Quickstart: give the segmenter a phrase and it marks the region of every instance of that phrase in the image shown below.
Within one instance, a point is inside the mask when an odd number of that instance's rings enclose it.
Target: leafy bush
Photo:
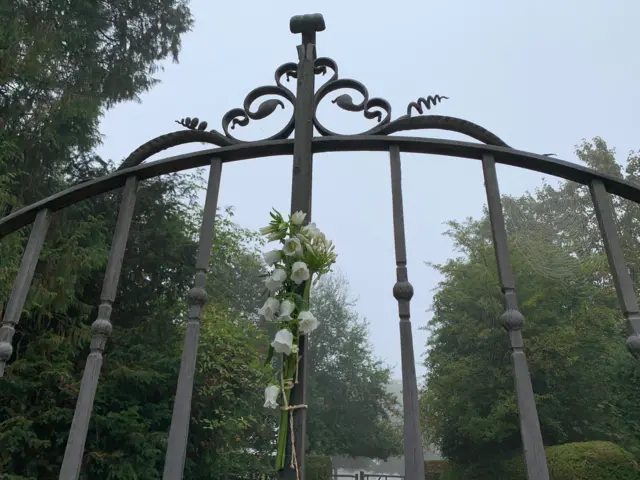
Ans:
[[[306,460],[307,461],[306,470],[306,480],[332,480],[332,466],[331,457],[327,456],[313,456],[309,455]]]
[[[621,447],[610,442],[596,441],[592,442],[571,443],[546,448],[547,459],[552,480],[640,480],[640,469],[632,454]],[[439,480],[526,480],[526,475],[523,457],[519,456],[493,465],[487,465],[482,468],[476,467],[463,468],[459,466],[453,466],[443,473]]]
[[[439,480],[443,477],[440,476],[449,468],[449,462],[445,460],[432,460],[430,461],[425,461],[424,466],[425,476],[425,480]]]
[[[449,468],[444,471],[437,480],[507,480],[507,478],[502,476],[500,466],[495,464],[483,465],[473,465],[465,467],[450,464]],[[508,477],[508,480],[520,480],[519,476],[512,479]]]
[[[640,470],[632,455],[621,447],[610,442],[596,441],[594,442],[571,443],[547,448],[547,459],[550,471],[550,475],[553,480],[636,480],[640,479]],[[523,457],[519,457],[503,462],[503,475],[505,479],[526,479]]]
[[[443,472],[438,480],[465,480],[464,472],[459,466],[455,465],[450,465],[448,469]]]

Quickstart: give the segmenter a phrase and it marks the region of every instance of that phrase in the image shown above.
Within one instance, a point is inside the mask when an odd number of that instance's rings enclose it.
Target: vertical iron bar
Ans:
[[[138,181],[135,176],[130,176],[126,181],[103,282],[97,319],[93,323],[91,327],[92,336],[90,347],[90,353],[87,358],[73,419],[69,434],[59,478],[61,480],[77,480],[81,470],[86,439],[93,406],[103,360],[103,352],[112,329],[110,318],[117,290],[119,279],[137,196]]]
[[[636,295],[634,291],[632,279],[625,260],[615,222],[613,205],[610,196],[601,180],[595,179],[590,181],[589,187],[603,241],[620,306],[628,327],[629,336],[626,342],[627,348],[633,356],[640,359],[640,312]]]
[[[518,410],[520,421],[520,428],[528,480],[549,480],[549,475],[544,447],[526,355],[521,331],[524,323],[524,316],[519,312],[515,287],[515,281],[508,246],[506,230],[497,176],[495,160],[492,155],[484,154],[482,161],[489,214],[501,288],[504,295],[505,312],[501,316],[501,320],[509,336]]]
[[[39,211],[34,222],[15,282],[12,289],[4,314],[2,327],[0,329],[0,377],[3,377],[6,364],[10,359],[13,353],[12,340],[15,332],[15,328],[19,321],[33,277],[40,254],[50,223],[51,214],[47,208]]]
[[[196,366],[196,362],[199,336],[201,311],[207,300],[206,285],[206,274],[208,270],[210,257],[214,239],[214,231],[220,184],[222,165],[221,159],[213,158],[211,164],[202,222],[200,230],[196,269],[193,288],[188,292],[189,308],[187,325],[170,429],[163,476],[163,480],[181,480],[183,475],[188,439],[191,405]]]
[[[324,30],[324,19],[320,14],[293,16],[289,24],[291,33],[301,33],[302,41],[298,48],[297,90],[294,117],[295,125],[292,181],[291,212],[303,211],[307,214],[305,222],[311,222],[313,156],[312,152],[314,99],[315,91],[315,61],[317,54],[315,46],[316,32]],[[305,479],[307,432],[307,412],[305,407],[293,411],[293,426],[298,472],[292,466],[291,432],[287,429],[287,446],[285,452],[285,466],[280,476],[285,480]],[[307,389],[309,364],[308,351],[308,340],[306,335],[300,338],[299,349],[300,358],[298,376],[298,382],[291,391],[291,405],[307,405]]]
[[[402,188],[400,149],[397,145],[391,145],[390,150],[390,161],[392,196],[393,220],[397,280],[393,288],[393,295],[397,299],[400,324],[401,359],[403,387],[404,447],[405,478],[409,480],[424,480],[424,456],[420,423],[418,392],[412,331],[410,316],[410,303],[414,292],[413,287],[408,278]]]

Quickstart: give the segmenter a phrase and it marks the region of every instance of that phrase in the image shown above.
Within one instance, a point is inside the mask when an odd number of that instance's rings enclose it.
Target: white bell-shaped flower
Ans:
[[[303,251],[302,246],[300,241],[297,237],[293,237],[286,240],[283,249],[283,253],[287,256],[297,258],[302,256]]]
[[[315,223],[316,222],[312,222],[302,228],[301,233],[306,237],[310,239],[313,239],[322,233],[317,227]]]
[[[308,267],[305,263],[301,261],[297,261],[292,265],[292,269],[291,278],[298,286],[303,282],[309,280],[310,274]]]
[[[281,353],[286,355],[290,355],[292,351],[293,343],[293,333],[286,329],[282,329],[276,333],[274,340],[271,345],[276,353]]]
[[[287,277],[286,271],[281,269],[275,269],[269,277],[265,280],[265,284],[268,289],[272,294],[276,292],[281,288],[285,281]]]
[[[264,408],[272,408],[274,409],[278,407],[277,399],[280,394],[280,388],[275,385],[269,385],[265,390],[265,399]]]
[[[319,323],[317,319],[313,315],[310,311],[303,311],[298,315],[299,327],[300,333],[303,335],[307,334],[313,331],[318,327]]]
[[[305,213],[301,211],[297,211],[291,215],[291,224],[295,226],[299,226],[302,225],[306,217],[306,213]]]
[[[268,266],[272,266],[278,262],[282,259],[283,255],[282,251],[275,249],[277,250],[272,250],[263,254],[263,258],[265,262]]]
[[[280,303],[279,310],[279,319],[282,321],[286,321],[290,320],[292,314],[295,308],[295,304],[291,301],[286,299]]]
[[[280,302],[276,298],[270,297],[265,301],[265,304],[257,312],[264,317],[268,321],[274,321],[279,311],[280,307]]]

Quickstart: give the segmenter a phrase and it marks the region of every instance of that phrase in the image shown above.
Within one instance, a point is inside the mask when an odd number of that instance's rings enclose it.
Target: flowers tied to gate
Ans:
[[[275,355],[279,356],[281,363],[273,383],[265,388],[265,408],[282,408],[276,463],[276,470],[284,469],[284,455],[286,443],[288,422],[292,422],[293,410],[306,406],[289,404],[291,390],[296,383],[298,378],[299,350],[301,336],[309,334],[317,328],[320,323],[309,309],[310,289],[322,275],[329,273],[336,259],[333,243],[320,231],[314,223],[304,224],[307,216],[305,212],[295,212],[286,219],[278,211],[272,210],[270,223],[259,231],[271,242],[278,242],[278,247],[263,254],[263,258],[270,270],[265,281],[268,297],[258,312],[269,322],[275,323],[279,329],[270,345],[269,352],[265,363],[269,363]],[[294,465],[297,469],[297,462],[294,457]]]

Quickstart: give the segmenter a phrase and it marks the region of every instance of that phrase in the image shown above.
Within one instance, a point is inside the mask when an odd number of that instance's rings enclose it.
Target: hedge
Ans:
[[[333,473],[332,470],[332,464],[331,457],[327,456],[308,455],[306,459],[306,480],[332,480]]]
[[[551,480],[640,480],[640,469],[632,454],[612,442],[595,441],[593,442],[572,443],[545,448],[550,472]],[[520,456],[492,465],[485,466],[480,472],[478,468],[463,469],[459,467],[451,467],[441,475],[440,480],[525,480],[526,476],[523,458]]]
[[[425,475],[425,480],[438,480],[441,478],[441,474],[446,471],[449,467],[449,462],[445,460],[432,460],[424,462],[425,468],[424,467]]]
[[[551,479],[556,480],[640,480],[640,470],[632,454],[617,445],[610,442],[598,441],[594,442],[572,443],[546,448],[547,458]],[[512,459],[503,463],[504,478],[513,479],[527,478],[522,457]]]

